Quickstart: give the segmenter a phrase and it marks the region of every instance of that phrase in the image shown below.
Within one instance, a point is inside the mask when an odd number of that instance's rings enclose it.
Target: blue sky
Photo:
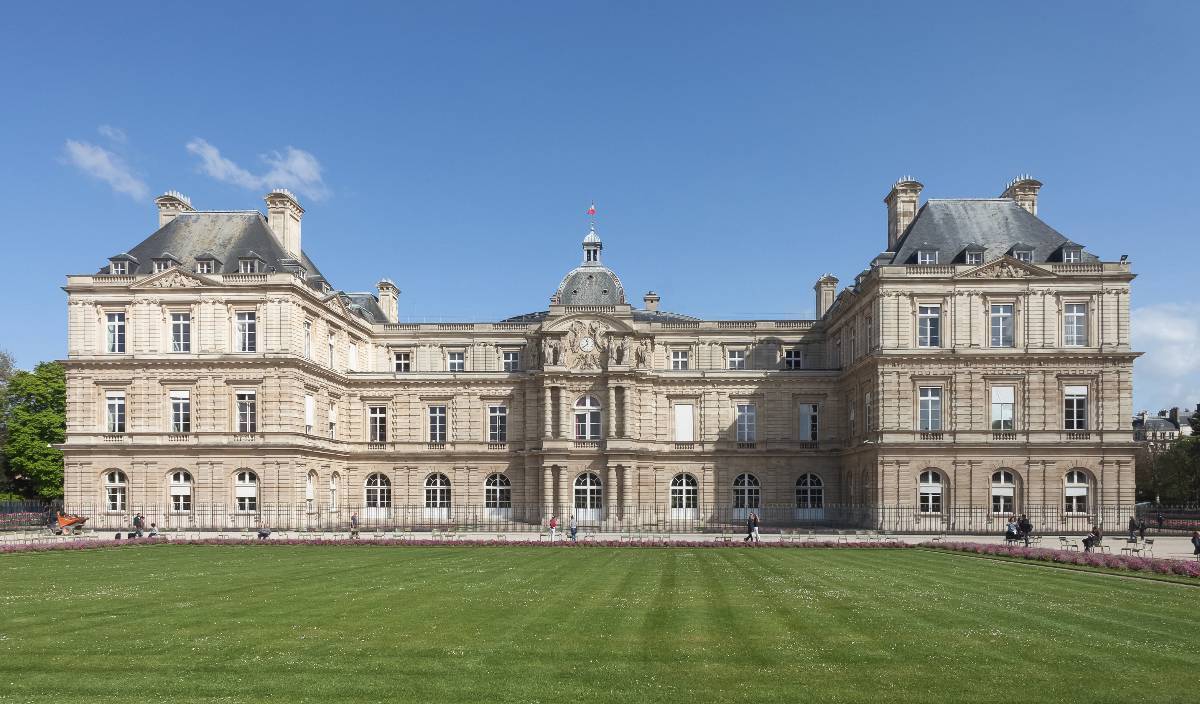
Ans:
[[[93,271],[155,229],[154,196],[169,188],[183,191],[201,209],[260,208],[267,188],[288,184],[305,203],[304,247],[338,288],[367,291],[383,275],[399,283],[402,318],[494,319],[543,308],[562,274],[579,260],[588,202],[596,200],[606,257],[636,301],[651,287],[663,296],[662,308],[706,317],[812,316],[812,282],[826,270],[849,282],[886,243],[884,196],[896,177],[910,173],[926,183],[925,197],[994,197],[1011,177],[1028,171],[1044,182],[1039,209],[1045,221],[1107,260],[1128,253],[1138,274],[1134,296],[1136,345],[1149,353],[1137,364],[1136,408],[1200,402],[1200,331],[1191,305],[1200,171],[1198,5],[1194,3],[684,3],[488,2],[264,5],[154,2],[10,5],[0,32],[1,233],[8,256],[0,344],[24,366],[65,355],[65,274]]]

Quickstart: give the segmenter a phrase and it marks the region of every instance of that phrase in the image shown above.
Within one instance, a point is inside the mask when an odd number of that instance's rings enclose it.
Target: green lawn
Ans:
[[[916,550],[537,548],[240,547],[148,546],[147,547],[0,556],[0,701],[114,702],[169,701],[633,702],[941,702],[1193,702],[1200,670],[1199,588],[1040,568]]]

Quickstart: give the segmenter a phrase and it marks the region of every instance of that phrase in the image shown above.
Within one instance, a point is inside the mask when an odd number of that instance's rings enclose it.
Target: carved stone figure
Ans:
[[[648,369],[652,350],[650,340],[642,339],[638,344],[634,351],[635,365],[638,369]]]
[[[626,358],[628,354],[628,342],[626,337],[620,337],[610,343],[610,362],[615,365],[622,365],[627,363]]]
[[[560,359],[561,349],[559,341],[553,338],[545,337],[542,342],[542,352],[543,362],[545,366],[555,366],[561,363]]]

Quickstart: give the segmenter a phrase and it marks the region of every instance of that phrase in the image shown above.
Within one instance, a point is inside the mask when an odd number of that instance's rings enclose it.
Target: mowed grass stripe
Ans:
[[[1,560],[0,701],[200,701],[218,698],[263,701],[562,701],[758,701],[764,697],[848,702],[919,698],[923,701],[1128,701],[1153,690],[1157,702],[1189,701],[1200,659],[1193,648],[1195,591],[1172,585],[1035,569],[910,550],[646,549],[214,547],[167,546],[142,549],[7,556]]]

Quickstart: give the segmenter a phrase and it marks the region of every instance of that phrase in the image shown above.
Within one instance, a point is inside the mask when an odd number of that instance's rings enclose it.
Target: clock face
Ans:
[[[590,337],[584,337],[579,340],[578,345],[580,350],[584,352],[589,352],[593,350],[595,346],[594,340]]]

